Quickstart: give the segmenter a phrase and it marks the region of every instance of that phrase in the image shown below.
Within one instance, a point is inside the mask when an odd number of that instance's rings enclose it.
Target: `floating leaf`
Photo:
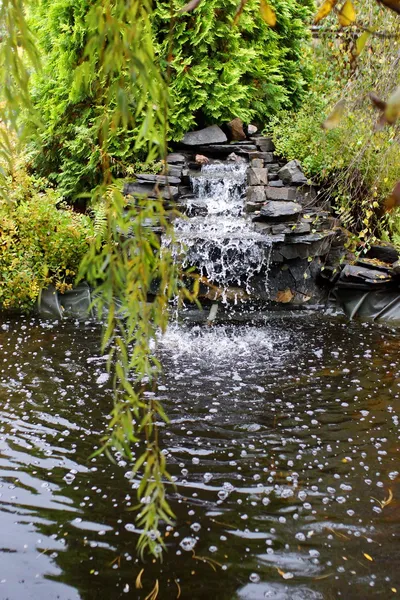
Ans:
[[[345,100],[340,100],[334,107],[332,111],[327,118],[322,124],[322,128],[329,130],[336,128],[339,124],[344,113],[346,102]]]
[[[351,0],[346,0],[346,1],[338,14],[338,19],[341,26],[344,27],[350,26],[356,19],[356,13],[353,4]]]
[[[358,38],[356,42],[356,49],[355,56],[359,56],[363,50],[366,44],[372,33],[372,32],[368,31],[364,31]]]
[[[183,8],[179,10],[178,14],[180,14],[192,11],[193,10],[199,5],[202,0],[192,0],[186,4]]]
[[[270,26],[273,27],[276,25],[276,15],[274,11],[266,1],[267,0],[261,0],[260,5],[260,10],[262,19]]]
[[[325,0],[319,9],[315,17],[314,22],[316,24],[327,16],[332,10],[336,4],[338,0]]]
[[[364,557],[368,560],[370,561],[374,561],[374,560],[369,554],[365,553],[363,553]]]
[[[275,299],[276,302],[285,303],[289,303],[293,299],[294,295],[292,291],[288,288],[286,290],[282,290],[277,292]]]

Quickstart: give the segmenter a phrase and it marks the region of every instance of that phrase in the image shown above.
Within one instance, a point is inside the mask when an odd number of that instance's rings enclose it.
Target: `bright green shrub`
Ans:
[[[8,202],[0,200],[0,306],[5,309],[13,309],[26,310],[32,307],[43,287],[52,284],[61,292],[70,289],[77,273],[80,262],[88,250],[90,241],[93,237],[93,226],[89,217],[75,213],[69,208],[58,208],[59,196],[53,189],[42,192],[34,191],[31,178],[23,174],[17,182],[9,186],[13,193]]]
[[[170,76],[170,139],[178,140],[189,129],[239,116],[245,121],[255,120],[261,122],[281,108],[297,106],[300,102],[310,76],[306,60],[302,60],[305,50],[304,41],[308,38],[306,23],[311,13],[312,0],[276,0],[277,26],[272,30],[260,17],[258,0],[249,0],[237,26],[233,27],[232,22],[237,6],[237,0],[203,0],[198,9],[189,15],[175,16],[185,0],[174,0],[172,38],[170,38],[170,2],[156,2],[152,23],[162,71]],[[100,182],[101,159],[99,133],[107,89],[103,73],[96,70],[96,63],[87,69],[83,58],[85,46],[93,34],[86,20],[91,0],[39,0],[32,8],[31,22],[40,43],[44,57],[43,73],[35,76],[32,89],[34,101],[45,123],[40,145],[32,147],[32,168],[55,184],[65,198],[71,199],[81,192],[86,192]],[[108,150],[114,175],[124,175],[129,164],[143,159],[135,145],[138,130],[133,127],[122,135],[117,126],[108,139]],[[134,90],[135,81],[130,80],[125,71],[120,73],[122,88]],[[129,101],[131,113],[136,114],[138,109],[133,94]],[[167,58],[171,49],[173,58],[168,69]],[[135,127],[141,126],[140,110]],[[90,71],[90,81],[84,79]]]

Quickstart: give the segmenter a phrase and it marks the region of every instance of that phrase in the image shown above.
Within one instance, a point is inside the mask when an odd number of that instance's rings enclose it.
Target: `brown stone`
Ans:
[[[229,139],[233,141],[237,141],[246,140],[246,135],[243,128],[243,121],[239,118],[235,118],[227,124],[229,132]]]

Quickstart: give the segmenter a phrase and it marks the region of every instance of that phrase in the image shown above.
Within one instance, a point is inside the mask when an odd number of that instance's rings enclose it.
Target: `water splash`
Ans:
[[[249,292],[249,280],[255,274],[267,269],[270,255],[271,241],[269,237],[253,230],[251,222],[244,213],[244,197],[246,185],[247,164],[214,162],[213,164],[203,165],[200,173],[192,176],[191,181],[194,196],[193,200],[188,202],[187,209],[188,215],[193,214],[194,208],[201,209],[203,216],[194,216],[190,218],[180,219],[175,222],[175,233],[177,241],[176,254],[183,262],[184,267],[195,265],[202,276],[221,286],[236,284],[245,288]]]

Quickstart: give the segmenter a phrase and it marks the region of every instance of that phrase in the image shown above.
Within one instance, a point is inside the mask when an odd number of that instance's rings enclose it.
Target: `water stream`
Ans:
[[[133,511],[137,481],[131,477],[130,465],[120,458],[114,466],[103,457],[89,458],[104,430],[111,404],[104,359],[98,353],[100,329],[94,323],[50,322],[35,319],[1,320],[0,325],[0,600],[146,599],[158,579],[160,599],[205,600],[300,600],[363,599],[396,597],[400,589],[399,437],[400,347],[398,330],[381,325],[345,322],[342,317],[305,314],[259,315],[242,322],[222,322],[209,329],[196,319],[172,326],[159,345],[159,355],[165,370],[157,392],[172,422],[161,430],[161,440],[176,487],[170,487],[170,501],[177,517],[175,527],[166,530],[167,549],[162,563],[138,561],[134,552],[137,539]],[[134,583],[143,568],[140,590]]]

